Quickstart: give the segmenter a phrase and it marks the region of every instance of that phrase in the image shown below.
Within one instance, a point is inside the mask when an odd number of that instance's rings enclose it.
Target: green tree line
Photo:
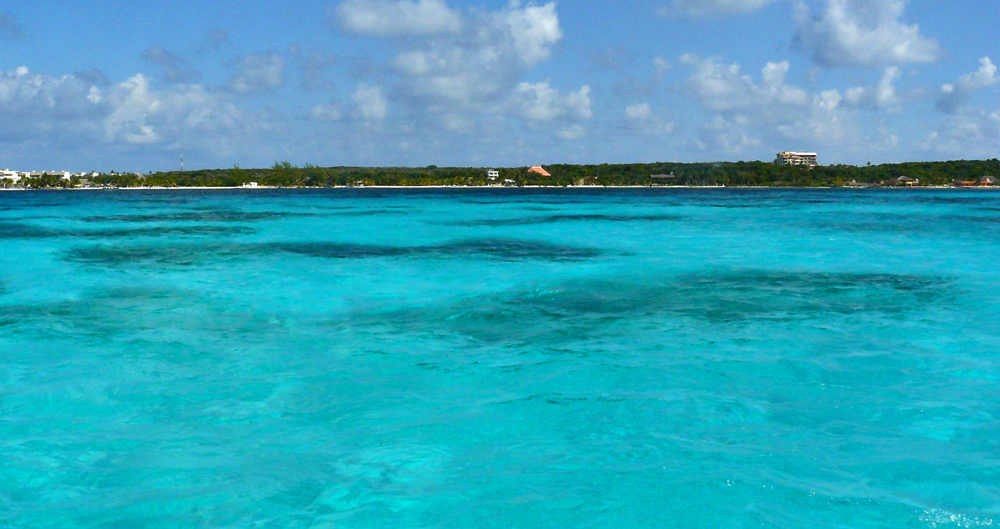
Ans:
[[[262,186],[294,187],[411,186],[484,186],[488,185],[553,186],[589,185],[596,186],[717,186],[836,187],[852,185],[875,185],[902,176],[918,179],[920,185],[945,185],[961,181],[974,181],[986,175],[1000,175],[1000,161],[993,159],[906,163],[858,166],[838,165],[812,167],[780,166],[768,162],[670,163],[601,164],[597,165],[560,164],[545,166],[551,177],[529,172],[527,167],[501,168],[499,179],[489,180],[486,168],[440,167],[320,167],[308,164],[298,167],[286,161],[277,162],[270,168],[246,169],[237,166],[227,169],[158,172],[141,175],[114,172],[87,179],[90,185],[122,187],[156,186],[161,187],[237,187],[255,182]],[[35,188],[77,186],[84,183],[75,178],[69,182],[47,177],[25,180],[25,186]],[[653,175],[672,175],[672,178],[652,178]]]

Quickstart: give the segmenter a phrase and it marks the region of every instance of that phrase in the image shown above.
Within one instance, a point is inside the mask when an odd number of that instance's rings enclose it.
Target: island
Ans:
[[[620,164],[558,164],[503,168],[455,167],[322,167],[309,164],[300,167],[288,162],[278,162],[268,168],[248,169],[239,167],[182,171],[151,172],[146,174],[110,172],[106,173],[36,173],[18,175],[15,171],[5,171],[0,180],[0,187],[26,189],[111,188],[210,188],[327,187],[552,187],[588,186],[607,187],[964,187],[990,188],[996,186],[996,176],[1000,171],[1000,160],[991,159],[918,162],[871,165],[833,165],[787,164],[759,161],[700,163],[665,162]]]

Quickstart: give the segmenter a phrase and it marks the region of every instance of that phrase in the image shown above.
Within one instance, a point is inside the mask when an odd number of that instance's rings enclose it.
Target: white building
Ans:
[[[774,163],[777,165],[789,165],[813,167],[818,165],[816,153],[802,152],[793,152],[788,151],[784,152],[778,153]]]
[[[495,181],[498,177],[499,179],[499,172],[500,171],[491,169],[492,170],[488,170],[487,174],[488,178],[492,181]]]
[[[19,182],[21,180],[21,176],[15,171],[8,170],[0,171],[0,179],[5,180],[10,180],[15,183]]]

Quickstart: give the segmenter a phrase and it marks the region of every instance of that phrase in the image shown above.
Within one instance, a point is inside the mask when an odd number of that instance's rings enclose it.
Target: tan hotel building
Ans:
[[[799,165],[812,167],[817,165],[817,153],[795,152],[782,152],[777,154],[777,157],[774,164],[781,165]]]

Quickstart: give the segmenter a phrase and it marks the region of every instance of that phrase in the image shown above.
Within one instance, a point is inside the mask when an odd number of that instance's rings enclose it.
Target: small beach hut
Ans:
[[[993,186],[997,184],[997,181],[995,177],[990,175],[987,175],[978,180],[978,185],[983,186]]]

